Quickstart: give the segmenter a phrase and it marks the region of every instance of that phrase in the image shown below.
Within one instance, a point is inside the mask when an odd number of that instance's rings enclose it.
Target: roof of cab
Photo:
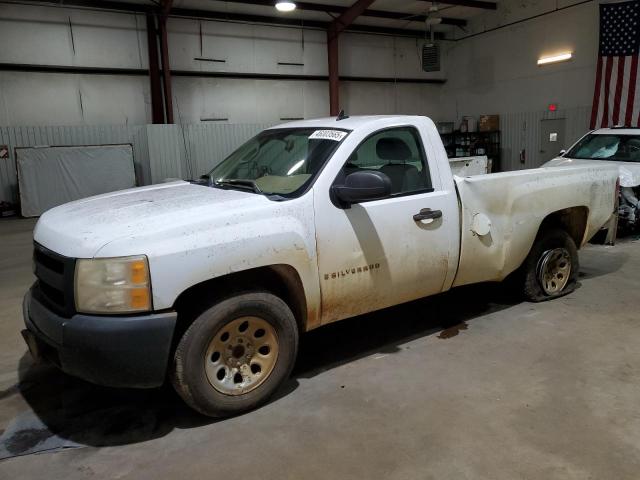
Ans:
[[[352,116],[338,120],[334,117],[329,117],[296,121],[277,125],[270,127],[271,129],[278,128],[328,128],[354,130],[369,123],[381,120],[397,120],[400,122],[405,122],[410,119],[426,118],[423,116],[396,115],[379,115],[377,116]]]
[[[591,132],[593,134],[603,134],[626,135],[640,135],[640,128],[628,127],[614,127],[610,128],[603,128],[597,129]]]

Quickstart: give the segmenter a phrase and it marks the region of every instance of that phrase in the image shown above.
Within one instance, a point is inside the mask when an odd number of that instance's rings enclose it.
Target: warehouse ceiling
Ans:
[[[495,2],[478,0],[456,0],[451,3],[419,0],[376,0],[368,11],[371,15],[365,14],[356,19],[354,24],[396,29],[425,30],[425,16],[437,16],[443,19],[442,23],[433,27],[435,31],[445,31],[459,27],[464,28],[466,21],[488,10],[495,9]],[[330,21],[355,2],[355,0],[307,0],[303,2],[296,2],[299,6],[294,12],[283,13],[276,11],[271,0],[253,2],[240,0],[227,1],[207,0],[173,0],[171,8],[262,16],[326,22]],[[118,0],[124,3],[153,6],[158,4],[160,0]],[[436,5],[438,12],[430,13],[430,7]]]

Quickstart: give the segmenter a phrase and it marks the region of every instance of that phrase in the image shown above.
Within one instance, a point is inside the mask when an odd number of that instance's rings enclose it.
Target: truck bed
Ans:
[[[454,178],[459,195],[461,215],[461,241],[459,265],[453,286],[489,281],[500,281],[519,267],[529,252],[541,223],[549,215],[564,209],[581,208],[584,212],[587,227],[580,230],[585,233],[575,242],[578,249],[593,236],[612,214],[615,188],[615,175],[604,174],[604,170],[616,171],[616,167],[587,167],[543,168]],[[483,231],[483,227],[490,230],[485,235],[477,234],[478,230]]]

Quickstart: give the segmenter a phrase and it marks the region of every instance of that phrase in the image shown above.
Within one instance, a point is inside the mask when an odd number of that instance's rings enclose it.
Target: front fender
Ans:
[[[156,233],[152,235],[137,234],[133,237],[114,241],[100,251],[100,257],[118,256],[144,253],[148,256],[152,286],[154,311],[172,307],[179,295],[194,285],[233,273],[251,269],[279,264],[289,265],[297,271],[304,287],[308,311],[319,311],[320,293],[317,269],[312,196],[308,196],[287,202],[271,203],[267,209],[258,209],[227,217],[221,215],[213,221],[198,221],[188,227],[168,228],[161,236]]]

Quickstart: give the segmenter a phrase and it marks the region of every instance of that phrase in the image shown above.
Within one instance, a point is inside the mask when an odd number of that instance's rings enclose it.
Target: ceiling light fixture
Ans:
[[[537,63],[539,66],[548,64],[561,62],[569,60],[572,58],[572,52],[567,52],[555,55],[546,57],[542,57],[538,59]]]
[[[283,12],[290,12],[296,9],[296,5],[294,2],[290,1],[278,0],[275,5],[275,7],[278,11]]]

